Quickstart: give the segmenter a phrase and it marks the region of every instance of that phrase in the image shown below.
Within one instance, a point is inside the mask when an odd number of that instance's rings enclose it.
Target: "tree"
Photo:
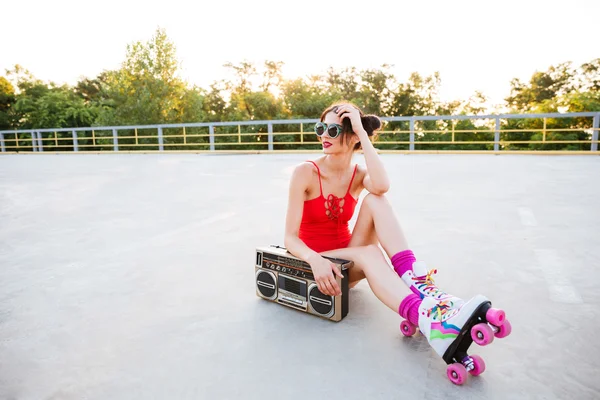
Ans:
[[[582,64],[579,70],[579,85],[578,89],[579,91],[596,93],[600,91],[600,58],[597,58],[588,63]]]
[[[337,100],[335,94],[328,92],[326,88],[322,85],[321,77],[315,76],[311,76],[308,82],[304,79],[300,78],[286,81],[282,84],[281,95],[286,108],[294,118],[302,119],[305,118],[316,118],[320,117],[322,111],[334,101]]]
[[[261,90],[265,92],[269,91],[272,86],[279,88],[283,80],[282,73],[282,67],[284,63],[280,61],[265,61],[265,70],[263,74],[263,82],[261,85]]]
[[[338,71],[330,67],[326,73],[325,80],[328,85],[328,91],[340,100],[345,99],[345,100],[354,101],[358,98],[359,75],[355,67],[346,68],[340,71]]]
[[[91,125],[96,117],[96,109],[86,106],[83,99],[76,94],[68,85],[58,86],[51,82],[47,84],[36,78],[28,71],[17,64],[13,70],[7,71],[7,75],[13,78],[18,89],[18,94],[14,95],[14,101],[11,108],[10,117],[15,125],[22,129],[87,127]]]
[[[600,111],[599,91],[600,87],[600,59],[596,59],[577,68],[573,68],[569,62],[550,67],[546,72],[535,71],[527,85],[515,79],[511,83],[511,94],[506,100],[513,112],[546,113],[590,111]],[[522,132],[507,132],[502,135],[503,140],[517,142],[509,144],[509,149],[581,150],[585,144],[579,143],[559,143],[555,141],[581,141],[589,139],[590,135],[586,130],[591,124],[591,120],[587,118],[563,118],[559,119],[547,119],[544,125],[543,119],[510,119],[505,126],[507,130],[518,129]],[[540,141],[544,143],[519,144],[518,142],[527,140]]]
[[[13,107],[16,100],[14,88],[12,84],[4,77],[0,77],[0,130],[5,130],[9,129],[13,127],[13,122],[11,116],[12,107]]]
[[[120,69],[116,71],[107,71],[102,77],[101,81],[108,100],[95,124],[100,125],[155,124],[181,122],[184,114],[191,118],[190,112],[182,101],[186,96],[187,85],[177,76],[178,70],[175,46],[168,38],[164,30],[159,28],[148,42],[137,42],[127,46],[127,56]]]
[[[572,91],[577,90],[577,86],[574,81],[574,72],[570,63],[564,63],[557,66],[552,66],[545,72],[540,72],[536,71],[532,76],[528,84],[523,83],[518,79],[511,80],[511,95],[505,99],[508,105],[514,112],[530,112],[536,105],[560,95],[566,94]]]
[[[368,69],[359,72],[360,82],[356,102],[360,104],[365,113],[374,114],[380,116],[389,115],[389,109],[392,103],[393,96],[390,87],[395,86],[395,77],[389,71],[390,66],[385,64],[379,69]]]
[[[278,90],[282,79],[281,74],[281,70],[282,62],[266,61],[264,65],[265,69],[262,74],[263,80],[259,85],[259,91],[254,91],[254,82],[259,75],[256,67],[250,62],[244,61],[239,64],[227,63],[224,66],[233,70],[235,79],[224,82],[225,89],[229,96],[229,107],[227,107],[226,112],[228,119],[239,120],[259,120],[278,119],[287,117],[284,107],[283,101],[274,94],[271,89]]]

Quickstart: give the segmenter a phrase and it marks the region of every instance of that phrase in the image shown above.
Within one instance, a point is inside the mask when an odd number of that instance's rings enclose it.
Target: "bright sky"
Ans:
[[[600,33],[599,28],[600,0],[513,0],[493,1],[457,0],[453,1],[351,0],[342,1],[306,0],[293,2],[269,0],[216,0],[195,2],[178,0],[105,0],[101,2],[66,0],[24,0],[3,3],[2,38],[0,49],[0,75],[16,64],[20,64],[42,80],[73,84],[82,76],[93,77],[105,69],[116,69],[124,59],[127,43],[149,40],[158,26],[165,28],[169,38],[175,43],[184,79],[206,88],[212,81],[230,77],[223,63],[249,61],[259,66],[266,60],[284,61],[284,77],[293,78],[323,73],[330,67],[376,68],[385,63],[393,65],[392,71],[399,80],[405,80],[413,70],[425,75],[440,71],[442,81],[441,94],[443,100],[466,99],[478,89],[489,97],[493,105],[509,94],[509,81],[515,77],[526,79],[534,72],[565,61],[573,61],[576,66],[600,56]]]

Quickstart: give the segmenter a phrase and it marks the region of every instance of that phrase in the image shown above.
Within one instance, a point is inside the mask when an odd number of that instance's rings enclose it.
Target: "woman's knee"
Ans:
[[[363,205],[365,205],[370,209],[374,209],[383,204],[388,204],[387,198],[386,198],[385,194],[379,195],[369,193],[364,197],[363,201]]]

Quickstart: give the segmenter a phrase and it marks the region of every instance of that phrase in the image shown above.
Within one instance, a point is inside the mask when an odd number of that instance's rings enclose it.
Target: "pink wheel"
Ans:
[[[466,369],[461,363],[455,363],[448,365],[447,370],[447,376],[451,382],[457,385],[461,385],[465,382],[467,377],[467,373]]]
[[[409,320],[403,320],[400,325],[400,329],[403,335],[406,336],[413,336],[416,332],[416,326],[408,321]]]
[[[506,320],[505,313],[503,310],[492,308],[490,308],[486,313],[486,318],[487,322],[495,326],[499,327],[503,325],[505,320]]]
[[[471,336],[474,342],[480,346],[484,346],[489,344],[493,342],[494,337],[494,333],[491,327],[485,323],[480,323],[476,325],[471,329]]]
[[[468,372],[473,376],[477,376],[484,372],[486,368],[485,362],[484,361],[480,356],[476,355],[471,355],[471,360],[472,358],[474,368]]]
[[[497,338],[503,338],[511,334],[512,328],[510,323],[509,320],[505,320],[504,324],[499,327],[497,332],[493,335]]]

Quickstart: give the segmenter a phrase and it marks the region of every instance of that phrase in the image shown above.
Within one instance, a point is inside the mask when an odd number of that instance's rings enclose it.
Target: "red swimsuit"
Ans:
[[[308,247],[317,252],[321,252],[334,249],[347,247],[352,235],[349,229],[348,223],[354,213],[358,201],[350,195],[350,190],[356,171],[356,165],[353,174],[345,196],[341,199],[331,193],[326,199],[323,194],[320,171],[316,163],[309,161],[316,167],[319,175],[320,196],[316,198],[304,201],[303,213],[301,223],[299,230],[299,237]]]

